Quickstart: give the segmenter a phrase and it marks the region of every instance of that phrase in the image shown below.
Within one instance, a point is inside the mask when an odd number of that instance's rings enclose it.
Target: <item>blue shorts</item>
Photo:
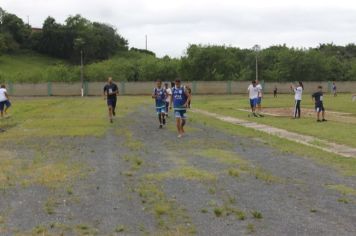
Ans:
[[[156,110],[157,114],[164,113],[166,113],[166,109],[164,105],[163,107],[156,107]]]
[[[250,99],[250,104],[251,108],[256,107],[258,98],[253,98],[255,99]]]
[[[186,114],[186,110],[175,110],[174,113],[176,118],[186,119],[187,118]]]
[[[107,105],[112,107],[115,108],[116,106],[117,99],[115,98],[116,99],[112,98],[108,98],[107,101]]]
[[[257,105],[260,105],[262,101],[262,97],[258,97],[257,100]]]
[[[12,105],[11,104],[9,100],[5,100],[7,101],[0,102],[0,111],[3,111],[5,106],[8,108]]]

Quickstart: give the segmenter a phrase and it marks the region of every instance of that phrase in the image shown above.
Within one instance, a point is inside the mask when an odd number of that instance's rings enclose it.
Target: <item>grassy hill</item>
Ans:
[[[14,54],[4,54],[0,56],[0,81],[7,82],[25,82],[29,81],[34,82],[46,81],[50,80],[51,75],[50,71],[59,66],[67,67],[67,63],[63,60],[61,60],[39,54],[35,52],[29,51],[24,51]]]
[[[117,81],[153,81],[157,79],[168,80],[176,78],[178,72],[179,60],[165,58],[161,59],[151,55],[134,51],[130,51],[119,53],[108,60],[101,61],[85,65],[84,70],[84,79],[87,81],[104,81],[108,76],[112,76]],[[72,65],[65,61],[46,56],[30,51],[26,51],[20,53],[0,56],[0,82],[28,82],[30,83],[54,81],[59,82],[68,82],[79,81],[80,77],[80,67]]]

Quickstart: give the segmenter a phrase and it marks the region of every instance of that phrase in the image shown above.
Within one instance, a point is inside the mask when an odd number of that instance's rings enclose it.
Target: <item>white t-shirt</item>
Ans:
[[[168,95],[166,99],[166,102],[170,102],[170,97],[172,94],[172,92],[171,88],[167,88],[166,91],[167,95]]]
[[[262,97],[263,88],[262,88],[261,84],[259,84],[255,86],[258,88],[258,97]]]
[[[302,100],[302,98],[303,88],[300,86],[298,86],[298,87],[294,89],[295,95],[295,100]]]
[[[249,98],[252,99],[258,98],[259,90],[257,86],[254,87],[252,84],[250,84],[247,90],[248,90],[249,94]]]
[[[6,95],[4,94],[8,92],[7,91],[5,88],[0,88],[0,102],[6,101],[7,99]]]

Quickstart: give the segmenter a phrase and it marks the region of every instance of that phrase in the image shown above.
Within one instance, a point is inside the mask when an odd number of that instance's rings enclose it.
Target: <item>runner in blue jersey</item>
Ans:
[[[156,83],[156,89],[155,87],[152,94],[152,98],[155,99],[155,103],[157,115],[158,115],[159,123],[160,123],[159,128],[161,128],[166,124],[165,115],[166,109],[165,111],[166,103],[165,105],[165,100],[167,96],[166,89],[164,88],[162,88],[162,83],[159,79]]]
[[[172,107],[172,103],[173,103],[175,118],[176,116],[176,124],[178,132],[178,138],[181,138],[184,133],[184,126],[186,122],[186,110],[188,106],[191,96],[186,89],[182,86],[181,87],[181,82],[178,78],[175,82],[175,87],[172,88],[172,94],[170,104],[170,110]]]

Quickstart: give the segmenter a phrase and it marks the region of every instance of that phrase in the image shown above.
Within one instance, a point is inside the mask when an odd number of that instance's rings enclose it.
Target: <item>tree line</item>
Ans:
[[[243,80],[253,80],[256,75],[255,67],[256,57],[258,62],[258,75],[260,80],[271,81],[344,81],[356,80],[356,45],[352,43],[345,46],[340,46],[332,44],[321,44],[314,48],[290,48],[285,45],[279,45],[268,47],[257,52],[252,49],[243,49],[229,46],[213,45],[189,45],[181,58],[173,59],[168,56],[161,58],[156,57],[155,53],[150,51],[136,48],[129,49],[127,40],[118,33],[117,29],[105,23],[92,22],[79,15],[71,16],[67,18],[64,24],[59,24],[53,17],[48,17],[44,22],[41,31],[34,31],[17,16],[6,12],[0,8],[0,53],[14,53],[23,49],[28,49],[57,58],[65,59],[69,63],[55,66],[44,70],[43,74],[33,75],[28,77],[24,74],[18,79],[23,82],[33,82],[32,78],[36,77],[38,81],[76,81],[79,77],[79,71],[80,53],[83,53],[85,65],[85,81],[96,81],[101,80],[110,75],[122,81],[152,81],[157,79],[170,80],[180,77],[184,80],[194,81]],[[6,74],[1,76],[6,78]]]

